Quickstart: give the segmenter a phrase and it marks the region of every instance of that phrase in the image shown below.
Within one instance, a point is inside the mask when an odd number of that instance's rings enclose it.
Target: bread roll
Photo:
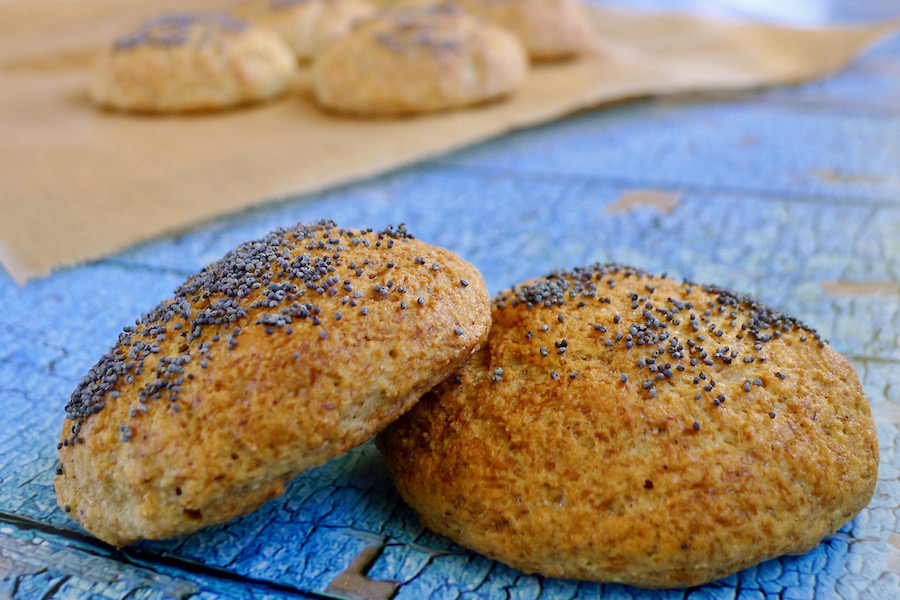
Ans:
[[[397,488],[427,527],[481,553],[525,572],[654,588],[693,586],[712,581],[775,556],[807,552],[850,520],[870,501],[877,480],[878,446],[870,410],[853,367],[805,324],[749,297],[717,287],[682,283],[619,265],[594,265],[528,281],[494,297],[489,343],[377,439]]]
[[[59,505],[88,531],[115,546],[180,535],[244,514],[282,493],[289,479],[363,442],[394,420],[485,342],[489,326],[489,297],[478,271],[452,252],[414,240],[403,227],[376,232],[341,229],[329,221],[277,230],[261,239],[245,243],[185,282],[174,295],[125,329],[112,349],[92,367],[71,396],[61,437],[59,470],[55,485]]]

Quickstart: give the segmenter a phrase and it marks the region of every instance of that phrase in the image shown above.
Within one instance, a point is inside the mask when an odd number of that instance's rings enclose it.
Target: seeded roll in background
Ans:
[[[278,35],[224,15],[209,13],[165,14],[148,21],[133,34],[120,38],[94,62],[90,84],[90,95],[93,102],[103,108],[142,113],[172,113],[214,111],[278,97],[287,90],[295,75],[296,61],[290,49]]]
[[[535,62],[568,59],[585,53],[590,49],[593,35],[589,16],[580,0],[372,0],[387,11],[415,7],[453,6],[472,16],[500,27],[514,34],[524,46],[530,59]]]
[[[528,60],[523,46],[511,33],[463,14],[454,6],[435,6],[387,13],[361,25],[348,35],[325,48],[317,55],[312,65],[312,87],[316,101],[323,107],[335,112],[364,116],[397,116],[445,110],[480,104],[501,99],[515,92],[523,82],[528,70]]]
[[[373,15],[376,10],[375,6],[366,0],[246,0],[237,6],[235,12],[236,16],[263,28],[276,32],[293,50],[298,60],[303,61],[309,60],[319,48],[342,37],[351,31],[355,25]]]
[[[586,53],[590,47],[592,35],[589,17],[579,0],[451,0],[468,13],[511,31],[523,43],[530,58],[534,61],[551,61],[571,58]]]
[[[870,501],[877,478],[878,449],[874,425],[855,370],[810,328],[764,304],[717,287],[687,284],[617,265],[598,265],[553,273],[501,293],[493,300],[493,323],[488,344],[377,439],[396,487],[427,527],[485,555],[522,570],[557,577],[616,582],[651,588],[699,585],[779,555],[806,552],[850,520]]]
[[[94,535],[116,546],[179,535],[247,513],[284,491],[287,480],[363,442],[404,412],[486,341],[490,322],[490,297],[477,270],[452,252],[414,240],[403,227],[376,232],[341,229],[329,222],[277,230],[259,240],[245,243],[185,282],[173,295],[122,333],[114,347],[96,363],[78,385],[66,407],[55,486],[59,506]]]

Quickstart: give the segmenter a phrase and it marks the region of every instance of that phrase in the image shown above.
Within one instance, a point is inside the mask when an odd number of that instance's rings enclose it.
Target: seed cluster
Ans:
[[[464,42],[464,33],[455,29],[453,17],[460,14],[459,8],[451,4],[439,4],[413,11],[401,12],[396,15],[389,29],[384,29],[375,33],[375,40],[395,54],[408,54],[425,49],[434,53],[447,52],[458,52]]]
[[[218,356],[238,348],[242,333],[256,326],[269,335],[291,336],[297,326],[318,328],[318,338],[327,340],[326,319],[335,324],[350,315],[349,307],[365,317],[369,310],[365,304],[395,297],[402,307],[425,305],[425,298],[417,295],[417,303],[400,300],[410,292],[387,277],[396,270],[398,258],[378,255],[413,238],[402,224],[376,232],[340,229],[330,220],[277,230],[260,239],[243,244],[178,287],[172,300],[167,300],[123,330],[114,347],[95,364],[77,386],[65,408],[71,424],[71,433],[59,446],[82,442],[79,434],[85,420],[104,409],[108,402],[119,398],[122,386],[130,385],[149,368],[153,373],[133,397],[138,401],[127,414],[136,419],[146,412],[148,402],[165,400],[174,412],[181,410],[178,401],[182,387]],[[343,260],[346,247],[365,247],[371,256],[358,265],[355,260]],[[425,266],[425,258],[406,259],[423,273],[436,273],[443,268],[436,262]],[[121,441],[131,440],[133,430],[127,423],[120,425]],[[456,324],[454,334],[463,335],[464,331]],[[340,310],[324,309],[338,303]]]
[[[211,31],[240,32],[247,28],[246,23],[223,14],[213,13],[177,13],[164,15],[147,21],[139,30],[128,36],[117,39],[114,45],[115,49],[126,49],[138,47],[143,45],[152,46],[170,47],[184,45],[190,40],[193,30],[199,28],[203,29],[207,35],[199,36],[201,40],[209,39]]]
[[[494,298],[494,307],[499,310],[523,306],[530,310],[545,310],[549,324],[541,324],[541,331],[548,332],[553,322],[568,323],[578,310],[591,305],[616,305],[613,325],[592,322],[588,326],[592,338],[606,350],[630,353],[641,376],[636,385],[650,398],[657,398],[659,386],[666,382],[688,382],[698,389],[693,399],[701,400],[705,395],[713,406],[719,407],[729,399],[718,387],[713,374],[740,365],[742,372],[750,374],[740,387],[746,394],[763,385],[767,376],[786,378],[785,373],[767,368],[766,344],[790,332],[797,332],[799,342],[814,340],[820,348],[826,344],[817,333],[800,321],[748,296],[738,294],[717,286],[702,286],[686,281],[681,284],[678,296],[660,299],[652,283],[661,279],[641,270],[613,263],[597,264],[572,270],[559,270],[526,285],[514,287]],[[568,349],[568,339],[554,341],[556,354],[564,359]],[[607,295],[618,286],[632,284],[629,292],[615,292],[619,299],[614,303]],[[552,353],[547,346],[540,346],[537,352],[544,359]],[[629,377],[623,372],[619,377],[620,384],[628,384]],[[575,311],[560,312],[563,305],[574,305]],[[551,358],[548,366],[559,368],[559,360]],[[550,370],[550,379],[558,379],[557,370]],[[529,329],[524,338],[531,340],[535,332]]]
[[[307,0],[269,0],[268,5],[269,8],[274,11],[284,10],[290,8],[299,4],[304,4]]]

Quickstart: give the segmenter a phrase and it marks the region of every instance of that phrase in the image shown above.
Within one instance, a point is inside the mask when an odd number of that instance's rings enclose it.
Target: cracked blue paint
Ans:
[[[0,563],[0,597],[261,599],[341,597],[329,585],[367,547],[381,550],[364,572],[370,580],[399,582],[394,598],[575,600],[579,599],[900,600],[900,144],[900,36],[893,36],[853,63],[844,73],[804,86],[703,99],[650,101],[580,115],[501,138],[374,179],[218,219],[191,233],[145,243],[105,260],[59,272],[20,288],[0,272]],[[612,260],[749,292],[797,315],[821,331],[856,367],[879,422],[881,462],[875,497],[858,518],[804,556],[775,559],[697,589],[656,591],[527,575],[480,556],[424,529],[390,484],[378,451],[369,443],[295,479],[284,494],[251,514],[179,539],[143,543],[119,553],[94,542],[56,507],[52,486],[62,409],[76,382],[126,325],[165,297],[190,274],[244,241],[284,225],[328,217],[353,228],[406,222],[416,237],[453,249],[480,268],[492,292],[551,269]],[[670,212],[642,204],[625,210],[610,210],[627,191],[659,189],[680,198]],[[877,14],[887,3],[830,0],[833,14]],[[836,292],[833,283],[850,284],[852,293]]]

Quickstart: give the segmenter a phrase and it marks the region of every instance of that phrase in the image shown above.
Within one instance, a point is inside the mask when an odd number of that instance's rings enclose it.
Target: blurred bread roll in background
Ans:
[[[315,97],[321,106],[336,112],[373,116],[389,116],[421,113],[479,104],[502,98],[514,92],[522,84],[528,69],[527,55],[520,42],[509,32],[482,22],[449,5],[391,12],[358,27],[349,35],[324,49],[312,64],[312,84]]]
[[[372,16],[377,8],[367,0],[249,0],[238,5],[235,11],[235,16],[262,27],[278,33],[294,52],[298,60],[304,61],[310,59],[319,48],[348,34],[356,24]]]
[[[566,59],[585,53],[590,47],[592,32],[588,16],[579,0],[444,0],[378,0],[381,7],[391,9],[414,6],[428,6],[442,3],[456,5],[469,14],[504,28],[516,35],[524,45],[532,61],[542,61]]]
[[[153,113],[174,113],[218,110],[273,98],[285,92],[291,83],[295,70],[295,60],[289,48],[276,34],[250,26],[226,15],[194,13],[164,15],[148,21],[133,34],[118,39],[96,61],[93,67],[89,90],[92,101],[102,107],[126,111]]]

